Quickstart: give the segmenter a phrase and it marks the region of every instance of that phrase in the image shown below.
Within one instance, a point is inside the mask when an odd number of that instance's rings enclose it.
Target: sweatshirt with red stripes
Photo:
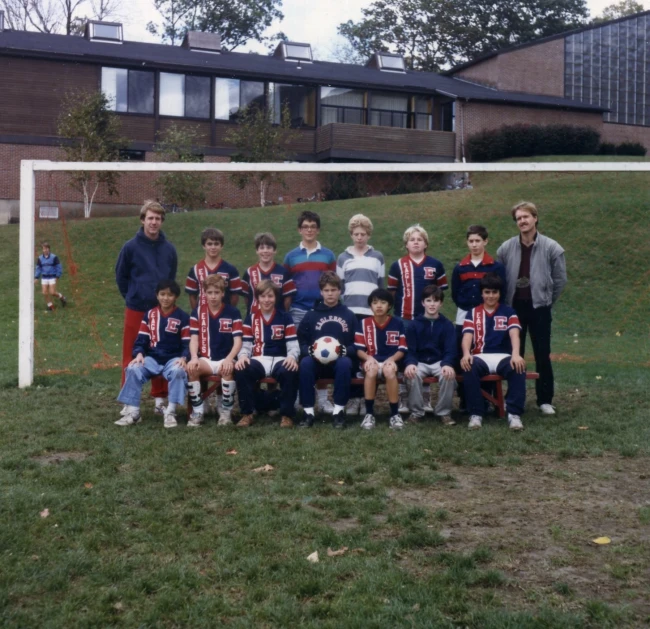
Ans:
[[[469,254],[456,265],[452,273],[451,291],[453,301],[460,309],[468,311],[475,307],[480,305],[483,301],[480,286],[480,280],[488,273],[495,273],[503,280],[503,287],[501,291],[501,296],[504,301],[507,293],[505,268],[503,264],[497,261],[485,252],[482,260],[478,265],[474,265]]]
[[[132,355],[134,359],[139,353],[153,358],[160,364],[164,364],[174,358],[185,357],[188,361],[190,358],[189,346],[190,336],[190,316],[180,308],[176,308],[166,315],[162,311],[158,305],[144,314],[138,335],[134,344]]]

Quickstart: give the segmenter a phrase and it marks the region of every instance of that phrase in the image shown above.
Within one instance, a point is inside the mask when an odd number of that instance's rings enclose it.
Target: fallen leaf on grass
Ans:
[[[345,481],[341,480],[337,481],[337,484],[342,485],[346,484],[345,483]]]
[[[616,334],[617,337],[620,337],[621,336],[621,332],[619,331],[617,331]]]
[[[312,563],[318,563],[319,561],[319,556],[318,551],[315,551],[307,557],[307,560]]]
[[[39,513],[39,514],[41,518],[45,518],[49,517],[50,513],[48,508],[45,509]]]
[[[90,489],[93,488],[93,484],[89,482],[87,482],[83,484],[86,489]]]
[[[327,552],[328,557],[332,557],[341,556],[345,554],[348,551],[348,547],[343,547],[340,549],[336,550],[332,550],[332,549],[328,547]]]
[[[226,451],[226,455],[237,455],[238,453],[238,451],[234,449],[233,449]]]
[[[604,537],[599,537],[592,540],[593,543],[600,545],[604,545],[609,544],[611,543],[611,539],[608,537],[602,536]]]
[[[425,447],[424,452],[429,453],[431,453],[431,450],[430,449],[426,449]]]
[[[602,376],[596,376],[596,380],[601,380],[602,378]]]
[[[269,472],[275,469],[273,466],[269,464],[266,464],[266,465],[253,469],[253,472]]]
[[[116,602],[113,606],[114,609],[118,611],[122,611],[124,608],[124,606],[122,602]]]
[[[588,426],[580,426],[579,425],[578,430],[588,430]]]

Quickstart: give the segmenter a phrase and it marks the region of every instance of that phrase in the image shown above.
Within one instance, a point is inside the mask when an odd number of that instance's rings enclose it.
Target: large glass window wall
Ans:
[[[609,108],[610,112],[604,114],[604,121],[609,122],[650,126],[650,57],[648,49],[650,45],[650,16],[642,15],[592,29],[566,37],[565,42],[565,97]]]
[[[288,107],[292,127],[315,126],[315,111],[316,89],[312,87],[286,84],[271,83],[269,86],[269,101],[272,107],[273,119],[276,124],[280,124],[283,107]]]
[[[154,72],[139,71],[116,68],[102,67],[101,84],[102,90],[108,99],[110,109],[117,112],[152,114],[154,110]]]
[[[160,98],[159,111],[161,115],[208,119],[210,116],[210,77],[202,77],[168,73],[160,73]]]

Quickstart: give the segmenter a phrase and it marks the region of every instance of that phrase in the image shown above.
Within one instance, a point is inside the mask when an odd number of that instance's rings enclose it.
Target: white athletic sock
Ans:
[[[155,397],[155,405],[156,407],[163,406],[164,404],[165,398],[161,397]]]
[[[337,404],[335,404],[334,407],[333,413],[336,414],[345,410],[345,407]]]
[[[223,393],[222,400],[222,407],[224,411],[230,411],[234,405],[236,388],[236,381],[226,381],[222,380],[222,389]]]
[[[187,386],[188,390],[189,399],[193,409],[193,412],[203,414],[204,412],[204,407],[203,402],[201,396],[201,384],[198,380],[193,382],[189,382]]]
[[[312,416],[316,415],[315,414],[314,407],[307,407],[309,408],[304,408],[305,415],[306,414]]]
[[[167,413],[175,413],[176,411],[177,404],[175,403],[169,402],[167,406]]]
[[[131,415],[135,414],[136,415],[140,414],[140,410],[139,406],[126,405],[126,413]]]

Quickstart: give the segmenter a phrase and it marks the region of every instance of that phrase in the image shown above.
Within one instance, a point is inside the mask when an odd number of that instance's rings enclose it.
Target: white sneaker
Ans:
[[[228,426],[233,424],[230,411],[226,411],[222,410],[219,416],[219,418],[217,424],[219,426]]]
[[[187,425],[189,427],[199,427],[203,424],[204,418],[203,413],[198,413],[192,412],[188,420]]]
[[[115,425],[122,426],[128,426],[137,424],[141,421],[141,417],[140,413],[128,413],[123,415],[119,420],[115,421]]]
[[[128,412],[128,405],[124,404],[120,412],[120,416],[124,417]]]
[[[164,426],[165,428],[169,428],[176,427],[177,425],[177,421],[175,413],[167,412],[164,415]]]
[[[325,414],[332,415],[334,412],[334,406],[330,400],[328,399],[323,401],[317,400],[320,411]]]
[[[545,415],[554,415],[556,414],[555,407],[550,404],[543,404],[539,406],[539,408],[540,412]]]
[[[432,414],[434,413],[434,409],[430,402],[427,402],[423,407],[423,411],[426,413]]]
[[[360,426],[362,429],[371,430],[376,427],[375,426],[375,422],[376,424],[375,417],[371,414],[366,414]]]
[[[389,423],[389,427],[394,430],[400,430],[404,428],[404,423],[402,417],[398,414],[391,417],[390,416]]]
[[[410,412],[410,410],[407,403],[407,395],[405,394],[400,394],[399,399],[398,413],[402,414],[406,414]]]
[[[519,431],[524,429],[520,416],[511,414],[508,414],[508,421],[510,430]]]
[[[348,402],[345,409],[346,415],[361,415],[364,409],[364,398],[351,398]]]
[[[471,430],[477,430],[481,429],[482,425],[482,417],[477,415],[472,415],[469,422],[468,429]]]

